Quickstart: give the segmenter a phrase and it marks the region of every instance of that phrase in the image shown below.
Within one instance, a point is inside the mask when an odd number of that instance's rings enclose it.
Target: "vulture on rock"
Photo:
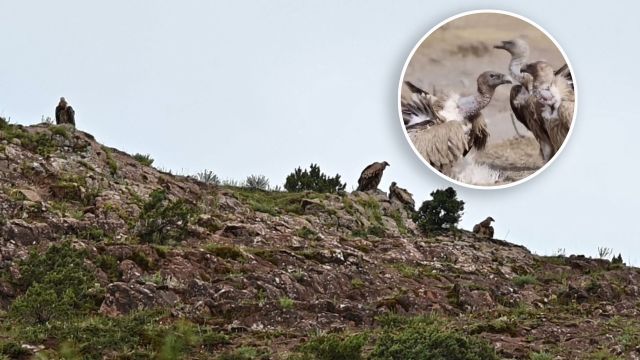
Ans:
[[[405,189],[397,186],[397,182],[392,182],[389,191],[389,200],[393,202],[393,201],[397,201],[415,211],[415,202],[412,194]]]
[[[358,186],[357,191],[368,191],[377,189],[382,177],[384,169],[388,166],[390,166],[388,162],[385,161],[381,162],[375,162],[367,166],[362,172],[358,181]]]
[[[552,66],[543,61],[533,62],[522,67],[522,71],[533,76],[532,92],[528,102],[530,111],[535,118],[543,124],[549,135],[552,147],[552,156],[557,152],[563,143],[570,129],[573,116],[575,101],[573,90],[570,83],[564,75],[557,75]]]
[[[408,82],[404,82],[413,93],[411,99],[401,102],[403,117],[406,124],[409,119],[408,133],[417,151],[435,168],[447,175],[455,162],[465,155],[473,148],[481,151],[485,146],[489,136],[486,121],[480,111],[490,103],[496,89],[499,85],[511,83],[509,77],[503,74],[491,71],[486,71],[477,78],[477,93],[469,96],[462,96],[453,93],[442,97],[436,97]],[[427,126],[414,126],[427,123]]]
[[[55,110],[56,125],[66,124],[70,124],[75,126],[75,112],[71,106],[69,106],[65,98],[61,97],[58,105]]]
[[[498,45],[493,48],[506,50],[511,56],[511,60],[509,66],[509,72],[516,84],[512,87],[510,95],[510,104],[514,115],[518,121],[531,131],[539,144],[541,157],[546,162],[554,155],[557,149],[547,127],[539,116],[536,115],[531,105],[530,98],[532,94],[534,83],[532,75],[521,70],[528,65],[529,49],[527,42],[521,39],[512,39],[514,40],[503,41]],[[552,68],[552,76],[566,80],[566,84],[573,90],[572,77],[567,64],[565,64],[554,72]]]
[[[493,238],[494,234],[494,229],[491,225],[491,221],[492,222],[496,221],[491,217],[487,217],[486,219],[473,227],[473,233],[481,237]]]

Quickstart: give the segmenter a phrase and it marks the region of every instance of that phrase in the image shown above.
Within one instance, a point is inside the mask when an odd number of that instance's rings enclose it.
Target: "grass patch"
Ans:
[[[291,299],[287,297],[283,297],[278,300],[279,305],[282,309],[289,310],[294,308],[295,304],[294,300]]]
[[[137,162],[145,166],[150,166],[153,164],[154,160],[155,159],[151,158],[150,154],[144,154],[136,153],[133,157]]]
[[[531,275],[518,275],[512,279],[513,284],[518,287],[523,287],[527,285],[533,285],[538,283],[536,282],[538,282],[536,277]]]
[[[204,249],[211,254],[217,257],[225,259],[238,260],[245,258],[244,254],[238,247],[225,245],[215,244],[207,244]]]
[[[238,188],[233,190],[240,200],[248,205],[255,211],[261,212],[276,216],[280,214],[291,213],[300,215],[304,212],[301,204],[303,199],[324,199],[326,195],[313,193],[294,193],[271,191],[267,191],[244,188]]]

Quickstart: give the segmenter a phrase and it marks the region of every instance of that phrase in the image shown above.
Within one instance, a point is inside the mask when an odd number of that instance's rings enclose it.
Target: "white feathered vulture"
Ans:
[[[477,94],[462,97],[458,94],[452,93],[440,97],[436,97],[408,82],[405,82],[414,95],[408,100],[404,100],[401,104],[404,121],[414,125],[427,122],[427,126],[409,126],[407,129],[411,140],[418,152],[434,167],[447,175],[452,165],[472,149],[482,150],[486,145],[489,135],[486,122],[481,112],[490,102],[496,89],[499,85],[511,83],[510,77],[493,71],[485,71],[477,79]],[[421,122],[414,120],[421,118]]]

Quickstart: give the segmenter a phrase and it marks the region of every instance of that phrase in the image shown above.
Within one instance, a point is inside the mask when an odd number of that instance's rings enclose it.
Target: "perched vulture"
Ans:
[[[409,136],[418,152],[434,167],[447,175],[454,163],[469,152],[473,148],[481,151],[485,146],[489,136],[486,121],[480,111],[489,104],[497,87],[502,84],[512,83],[506,75],[491,71],[486,71],[477,78],[477,94],[463,97],[457,94],[450,94],[440,97],[436,97],[408,82],[404,82],[413,93],[411,99],[401,103],[403,115],[406,124],[408,117],[410,124],[428,123],[428,126],[416,126],[408,127]]]
[[[358,186],[357,191],[368,191],[377,189],[382,177],[383,172],[387,166],[390,166],[388,162],[385,161],[381,162],[375,162],[367,166],[362,172],[358,181]]]
[[[553,154],[557,152],[563,143],[570,129],[573,116],[575,102],[573,90],[569,82],[565,76],[561,75],[557,75],[552,66],[543,61],[533,62],[522,67],[522,71],[533,76],[533,82],[531,94],[528,103],[531,111],[539,121],[543,123],[548,133],[552,144]]]
[[[389,200],[393,202],[393,201],[397,201],[415,211],[415,202],[413,198],[412,194],[405,189],[397,186],[397,182],[392,182],[389,191]]]
[[[55,110],[56,123],[57,125],[66,124],[70,124],[75,126],[75,112],[71,106],[69,106],[65,98],[61,97],[58,105]]]
[[[492,222],[496,221],[491,217],[487,217],[486,219],[473,227],[473,233],[481,237],[493,238],[494,234],[494,229],[491,225],[491,221]]]
[[[533,79],[531,75],[522,71],[522,68],[527,65],[529,54],[529,47],[526,41],[519,39],[512,39],[514,40],[503,41],[498,45],[494,46],[494,48],[506,50],[511,56],[511,60],[509,66],[509,72],[516,84],[512,87],[510,95],[510,104],[514,115],[518,121],[531,131],[539,144],[541,156],[546,163],[555,153],[557,149],[554,145],[547,127],[533,111],[529,100],[533,87]],[[566,63],[552,74],[558,77],[566,79],[568,85],[572,86],[572,76]]]

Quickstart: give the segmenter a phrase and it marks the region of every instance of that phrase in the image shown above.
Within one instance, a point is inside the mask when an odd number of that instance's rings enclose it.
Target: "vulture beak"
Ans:
[[[509,84],[513,83],[513,82],[510,76],[506,75],[505,75],[503,79],[503,83],[505,84]]]
[[[495,50],[496,49],[501,49],[506,50],[506,48],[504,42],[500,43],[502,44],[494,45]]]
[[[531,73],[528,69],[528,65],[523,65],[521,68],[521,72],[531,74]]]

